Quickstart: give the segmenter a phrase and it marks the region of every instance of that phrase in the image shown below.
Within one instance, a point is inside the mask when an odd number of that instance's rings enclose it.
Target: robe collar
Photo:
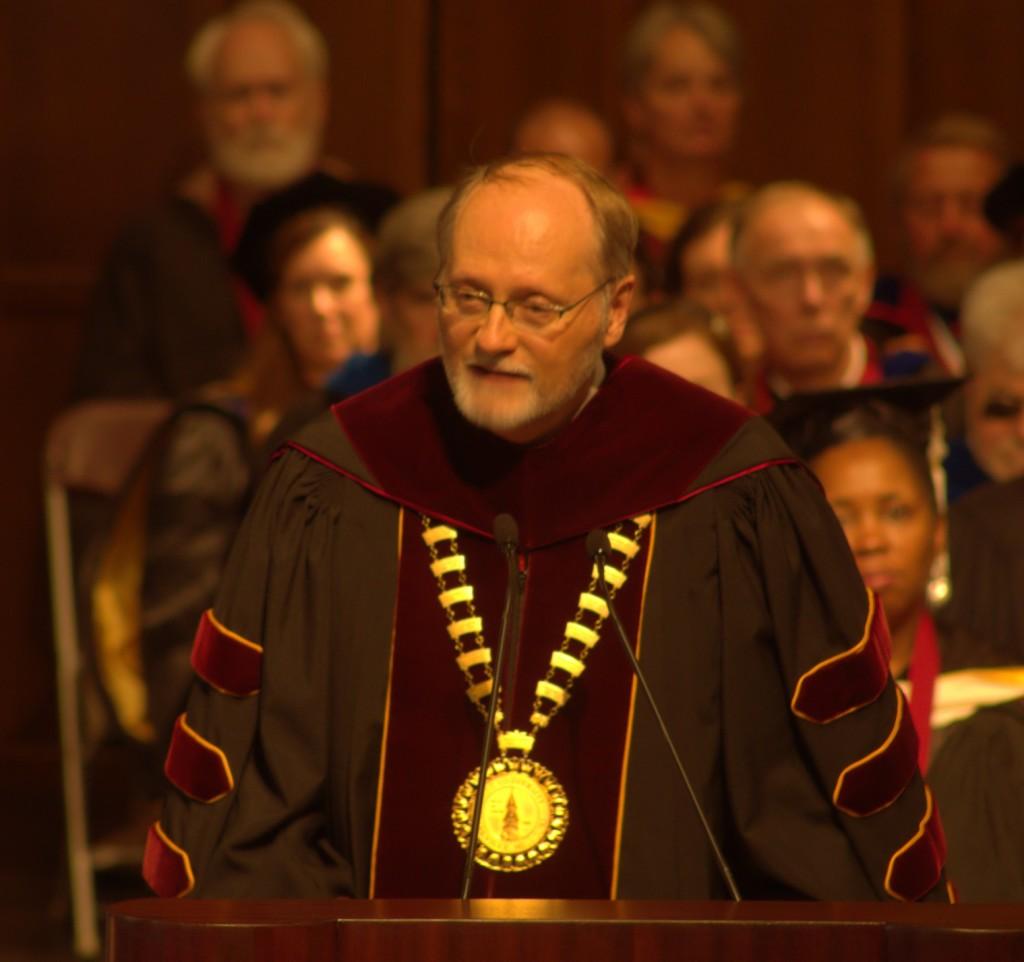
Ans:
[[[515,445],[467,422],[456,409],[440,360],[430,361],[333,407],[333,413],[362,464],[339,469],[379,494],[413,509],[490,538],[494,516],[505,511],[517,519],[521,547],[526,550],[547,546],[682,500],[707,465],[751,416],[748,411],[637,358],[606,359],[608,373],[599,390],[572,422],[544,441],[533,445]]]

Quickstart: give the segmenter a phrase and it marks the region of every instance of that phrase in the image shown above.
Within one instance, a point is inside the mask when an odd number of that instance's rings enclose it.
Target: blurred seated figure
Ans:
[[[934,756],[928,777],[941,810],[948,846],[948,865],[960,901],[984,903],[1024,900],[1024,836],[1021,801],[1024,796],[1024,699],[1018,697],[978,709],[975,713],[948,728]],[[1020,688],[1024,667],[1018,666],[990,672],[1008,691]]]
[[[665,294],[670,297],[683,297],[701,304],[713,314],[722,317],[727,323],[738,354],[742,372],[741,381],[745,389],[753,382],[763,354],[763,337],[737,293],[732,274],[731,243],[740,204],[723,202],[698,208],[686,221],[671,242],[666,262]]]
[[[545,99],[533,104],[518,122],[512,137],[511,153],[559,153],[574,157],[588,164],[604,176],[610,176],[615,151],[612,135],[603,119],[585,104],[571,99],[558,97]]]
[[[105,396],[160,396],[176,398],[233,372],[264,322],[261,305],[230,271],[229,261],[252,203],[321,166],[339,167],[321,154],[328,103],[326,87],[327,51],[323,37],[301,10],[285,0],[249,0],[206,22],[187,50],[186,70],[194,92],[208,158],[160,204],[136,220],[116,240],[104,266],[84,328],[74,390],[77,398]],[[372,228],[395,196],[390,190],[373,184],[350,182],[347,206]]]
[[[860,209],[852,200],[798,180],[772,183],[754,192],[744,203],[736,218],[732,247],[734,279],[742,304],[761,332],[765,348],[762,363],[753,387],[752,406],[761,413],[769,411],[777,399],[798,393],[878,383],[885,375],[876,348],[859,331],[863,312],[869,303],[874,275],[874,259],[871,239]]]
[[[965,435],[951,443],[946,465],[952,505],[950,513],[954,594],[951,606],[955,620],[987,638],[1005,657],[1024,660],[1024,509],[1024,261],[1016,260],[991,268],[975,282],[964,301],[963,342],[969,377],[964,389]]]
[[[949,514],[952,596],[949,607],[949,617],[977,637],[983,637],[1007,661],[1024,662],[1024,510],[1024,476],[1015,480],[979,486],[951,505]]]
[[[238,266],[246,281],[267,307],[267,323],[232,377],[206,386],[179,410],[152,456],[142,593],[141,644],[150,715],[160,746],[164,746],[190,683],[189,653],[198,616],[211,604],[226,555],[254,483],[267,461],[266,441],[287,411],[297,405],[326,406],[323,388],[328,377],[356,351],[372,351],[377,343],[377,311],[371,285],[371,261],[366,237],[358,221],[334,203],[345,187],[325,175],[314,175],[255,207],[239,247]]]
[[[689,301],[674,301],[656,305],[634,314],[628,320],[624,334],[614,352],[617,356],[638,355],[679,376],[726,398],[739,401],[739,361],[731,336],[721,317],[711,314],[700,304]]]
[[[892,638],[890,667],[908,699],[907,717],[916,731],[920,768],[928,773],[947,832],[950,876],[962,900],[1024,898],[1024,872],[1021,868],[1024,814],[1019,805],[1004,825],[980,817],[972,822],[963,818],[965,804],[976,813],[990,805],[1006,813],[1005,794],[1000,772],[1004,765],[1018,787],[1024,774],[1024,665],[1008,665],[985,639],[975,639],[929,610],[930,585],[945,546],[945,524],[941,496],[933,483],[937,467],[926,454],[933,437],[928,408],[956,383],[947,381],[904,384],[794,398],[773,415],[817,476],[844,529],[864,580],[883,605]],[[950,769],[946,749],[968,739],[977,758],[973,768],[985,771],[986,783],[965,784],[965,772]],[[996,880],[992,874],[1008,864],[1009,869]]]
[[[963,308],[962,330],[963,347],[969,376],[964,389],[964,437],[953,441],[947,463],[951,501],[986,481],[1006,482],[1024,476],[1024,260],[1016,260],[993,267],[979,277],[967,294]]]
[[[640,257],[648,290],[659,293],[663,288],[667,245],[694,208],[743,195],[744,186],[727,180],[726,163],[734,142],[740,103],[741,44],[734,25],[723,9],[712,3],[663,0],[646,7],[635,19],[625,39],[623,54],[623,111],[629,139],[627,164],[619,183],[641,221]]]
[[[918,356],[918,363],[929,360],[948,373],[958,374],[963,372],[963,358],[959,345],[959,317],[962,299],[974,279],[1004,253],[1004,241],[984,215],[984,200],[1006,168],[1006,142],[1003,133],[985,118],[961,113],[944,115],[911,136],[898,162],[895,179],[895,197],[904,249],[903,273],[879,277],[867,317],[890,327],[896,335],[884,345],[886,352]]]
[[[943,801],[943,817],[951,838],[949,858],[957,860],[956,884],[968,898],[978,901],[1024,900],[1024,840],[1020,826],[1024,785],[1024,702],[1020,699],[980,711],[970,720],[952,729],[936,755],[930,776],[937,794],[955,799],[955,804]],[[950,507],[950,540],[952,595],[947,611],[948,618],[976,637],[985,638],[1001,661],[1024,663],[1024,514],[1024,477],[1011,481],[980,485]],[[972,837],[979,825],[996,833],[1001,841],[981,860],[972,858],[974,847]]]
[[[437,355],[439,350],[436,294],[433,286],[440,266],[437,242],[437,224],[440,213],[451,195],[451,187],[436,187],[415,194],[401,202],[384,217],[376,235],[374,249],[373,283],[380,315],[380,350],[374,354],[356,353],[328,380],[327,389],[332,399],[345,398]]]

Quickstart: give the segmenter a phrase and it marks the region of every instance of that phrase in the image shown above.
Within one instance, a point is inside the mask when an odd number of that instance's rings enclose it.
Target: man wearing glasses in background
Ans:
[[[860,211],[852,200],[829,193],[809,183],[796,181],[768,184],[746,199],[735,224],[732,254],[736,287],[765,341],[762,368],[754,383],[753,408],[765,414],[778,398],[798,393],[877,383],[884,375],[876,349],[860,332],[861,319],[870,300],[874,275],[874,260],[870,237]]]
[[[962,342],[969,376],[964,388],[965,437],[953,443],[947,469],[951,502],[974,487],[989,481],[1005,482],[1024,477],[1024,262],[1016,260],[996,266],[981,274],[966,294],[962,314]]]
[[[627,323],[637,226],[626,200],[589,167],[560,155],[534,155],[495,162],[467,173],[440,218],[438,296],[442,356],[340,404],[291,443],[269,473],[236,545],[216,607],[199,624],[193,660],[199,679],[177,727],[165,768],[174,787],[149,837],[144,874],[158,894],[212,897],[455,897],[459,891],[506,590],[513,589],[508,648],[482,808],[473,897],[706,899],[728,897],[722,870],[647,706],[639,700],[598,576],[605,580],[741,895],[752,898],[945,898],[942,827],[916,768],[916,742],[887,671],[887,629],[815,484],[764,424],[733,404],[634,358],[615,362],[605,354]],[[608,536],[606,567],[594,565],[586,546],[595,530]]]

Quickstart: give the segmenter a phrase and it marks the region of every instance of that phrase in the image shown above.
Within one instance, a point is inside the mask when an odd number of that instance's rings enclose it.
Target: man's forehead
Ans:
[[[912,191],[945,182],[956,183],[967,181],[971,182],[992,183],[997,179],[1002,166],[1001,162],[989,152],[969,145],[924,146],[911,155],[908,171],[908,190]]]
[[[569,180],[549,172],[528,167],[511,167],[494,179],[481,183],[470,192],[463,205],[462,214],[475,207],[508,206],[525,210],[549,211],[553,214],[570,212],[589,218],[590,212],[583,190]]]
[[[857,240],[856,231],[845,215],[828,199],[812,194],[796,193],[765,201],[754,213],[748,226],[749,236],[753,246],[763,256],[769,256],[783,245],[828,243],[830,246],[853,247]]]
[[[453,234],[453,245],[456,249],[465,244],[475,244],[483,237],[507,242],[589,249],[589,244],[595,240],[593,217],[582,190],[570,181],[543,171],[525,169],[512,171],[512,176],[483,183],[474,188],[466,198],[456,218]]]
[[[293,38],[283,25],[268,20],[254,19],[236,21],[226,30],[216,52],[213,63],[214,80],[218,83],[238,83],[264,75],[296,72],[301,69],[301,60]]]

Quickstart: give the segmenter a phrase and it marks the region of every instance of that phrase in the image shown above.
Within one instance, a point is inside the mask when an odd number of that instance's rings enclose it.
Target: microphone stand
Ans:
[[[496,541],[506,560],[507,568],[507,585],[495,665],[492,670],[492,684],[482,747],[477,789],[474,799],[471,826],[462,878],[460,900],[468,900],[473,877],[487,771],[490,761],[492,739],[505,665],[505,650],[513,609],[518,607],[520,588],[517,566],[518,532],[515,520],[509,514],[499,514],[494,521],[494,532]]]
[[[729,867],[719,847],[664,720],[659,709],[614,605],[610,590],[605,578],[605,561],[610,548],[610,543],[606,532],[600,529],[592,530],[586,540],[587,551],[597,566],[599,589],[608,607],[609,613],[635,675],[655,718],[692,802],[721,874],[734,901],[740,903],[741,897]]]

